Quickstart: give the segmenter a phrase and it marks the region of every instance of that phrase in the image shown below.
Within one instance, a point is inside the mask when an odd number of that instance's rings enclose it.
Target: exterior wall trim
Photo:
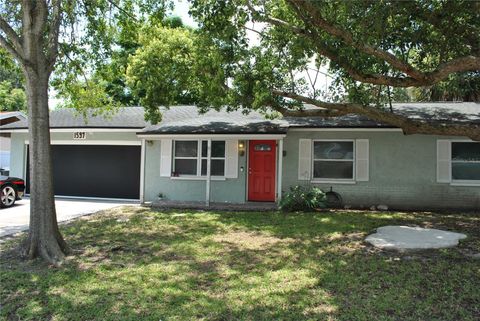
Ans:
[[[282,138],[286,137],[286,134],[187,134],[189,135],[181,134],[171,134],[159,135],[143,134],[137,133],[137,137],[150,140],[173,139],[177,140],[206,139],[222,138],[225,139],[251,140],[278,140]]]
[[[70,128],[51,128],[50,131],[52,133],[78,132],[76,131],[85,132],[111,132],[115,133],[120,132],[133,132],[135,133],[144,128],[88,128],[76,127],[72,127]],[[0,131],[7,133],[29,133],[28,129],[3,129]]]
[[[142,142],[140,141],[115,140],[52,140],[50,143],[53,145],[116,145],[137,146],[141,146]],[[25,144],[29,145],[29,140],[25,140]]]

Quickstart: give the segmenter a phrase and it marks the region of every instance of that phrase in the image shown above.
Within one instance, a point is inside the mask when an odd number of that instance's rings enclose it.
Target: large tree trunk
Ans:
[[[62,262],[67,251],[67,246],[58,229],[54,199],[49,123],[48,94],[48,86],[49,72],[42,66],[38,66],[35,73],[29,72],[27,76],[26,86],[28,99],[29,142],[30,146],[29,160],[30,166],[30,225],[28,238],[25,245],[25,254],[30,258],[42,257],[49,262],[58,266]]]
[[[29,155],[30,165],[30,221],[29,234],[24,247],[25,255],[31,259],[40,257],[57,266],[62,263],[67,251],[67,246],[59,231],[57,222],[54,198],[50,136],[48,99],[48,90],[49,78],[52,71],[56,55],[56,46],[53,46],[53,55],[49,50],[48,41],[53,39],[53,45],[57,41],[56,37],[47,39],[44,32],[47,27],[48,10],[46,2],[26,0],[22,2],[23,18],[23,44],[21,50],[22,65],[26,80],[26,91],[27,95],[30,151]],[[55,37],[58,26],[50,26]]]

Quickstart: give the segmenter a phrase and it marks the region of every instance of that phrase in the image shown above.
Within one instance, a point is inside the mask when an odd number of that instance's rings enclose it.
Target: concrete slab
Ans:
[[[404,226],[385,226],[377,229],[377,232],[368,236],[365,240],[376,247],[384,249],[410,250],[421,249],[435,249],[452,247],[457,246],[460,239],[464,239],[468,236],[464,234],[451,232],[435,229]]]
[[[138,205],[138,202],[113,201],[80,199],[68,199],[56,198],[55,202],[58,222],[66,221],[103,210],[126,205]],[[28,230],[29,225],[30,203],[28,197],[16,202],[16,204],[10,208],[0,209],[0,238],[8,235],[12,235],[25,230]]]

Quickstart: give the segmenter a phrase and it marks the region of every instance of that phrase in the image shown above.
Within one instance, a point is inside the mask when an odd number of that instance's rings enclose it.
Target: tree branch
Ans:
[[[19,53],[14,47],[4,36],[0,35],[0,46],[1,46],[7,50],[18,62],[22,64],[26,63],[26,62],[22,54]]]
[[[480,70],[480,57],[474,56],[469,56],[461,57],[439,65],[435,71],[423,73],[416,78],[413,77],[387,76],[380,74],[367,74],[355,68],[327,46],[319,41],[321,38],[315,29],[309,30],[304,29],[279,19],[263,15],[257,11],[249,4],[246,5],[252,13],[254,19],[276,26],[283,28],[298,35],[309,39],[316,48],[318,53],[328,58],[333,62],[337,64],[343,69],[355,80],[364,83],[368,83],[376,85],[382,85],[396,87],[412,87],[431,86],[447,78],[450,74],[460,72]],[[299,15],[303,15],[303,12],[294,7]],[[397,60],[401,62],[399,59],[392,55]],[[384,52],[389,55],[392,54]]]
[[[323,109],[294,110],[290,110],[283,108],[274,108],[286,116],[305,117],[326,117],[339,116],[349,114],[363,115],[374,121],[400,128],[406,135],[417,134],[442,135],[464,136],[480,142],[480,125],[458,124],[439,124],[417,121],[411,119],[405,116],[390,112],[385,109],[353,103],[333,103],[325,102],[294,93],[277,90],[272,90],[274,95],[292,99],[313,105]],[[324,110],[331,110],[330,114]]]
[[[422,80],[421,79],[425,78],[425,74],[419,71],[411,65],[405,62],[388,52],[364,43],[357,42],[351,33],[336,26],[330,23],[322,17],[320,13],[312,2],[303,0],[287,0],[291,5],[297,7],[298,11],[302,11],[305,13],[309,13],[311,18],[308,22],[313,23],[313,24],[329,34],[342,40],[347,44],[357,49],[362,52],[380,59],[388,63],[393,67],[416,79]]]
[[[62,19],[62,15],[61,0],[56,0],[52,2],[52,19],[50,28],[48,36],[47,47],[47,59],[49,66],[49,70],[52,70],[58,55],[58,46],[59,46],[58,42],[59,38],[60,26]]]
[[[22,42],[20,37],[4,18],[0,16],[0,29],[4,32],[6,36],[5,40],[8,40],[11,44],[13,48],[18,54],[18,55],[23,57],[23,51]]]

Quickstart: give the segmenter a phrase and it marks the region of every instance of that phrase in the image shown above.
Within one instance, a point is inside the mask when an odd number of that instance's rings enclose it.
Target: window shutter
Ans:
[[[443,183],[447,183],[451,182],[451,142],[448,140],[437,140],[437,182]]]
[[[356,170],[356,181],[369,181],[369,139],[357,139],[356,142],[355,154]]]
[[[225,177],[228,178],[238,178],[238,141],[236,140],[226,140],[225,143],[226,160],[225,169]]]
[[[299,152],[298,175],[298,180],[311,180],[312,148],[312,143],[311,139],[299,139]]]
[[[160,176],[169,177],[171,176],[172,168],[172,139],[163,139],[162,138],[161,143],[160,168]]]

